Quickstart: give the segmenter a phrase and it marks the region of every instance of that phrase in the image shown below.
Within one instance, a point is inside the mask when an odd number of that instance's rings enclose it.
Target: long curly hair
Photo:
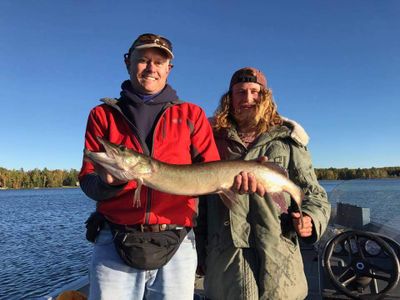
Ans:
[[[283,121],[281,117],[277,111],[277,106],[274,101],[272,94],[272,90],[267,88],[261,87],[260,94],[260,101],[257,106],[256,117],[255,117],[257,122],[256,129],[256,135],[266,132],[273,126],[282,125]],[[216,110],[214,114],[214,121],[213,128],[217,131],[223,129],[227,129],[232,127],[232,125],[237,125],[232,113],[232,94],[230,90],[221,97],[219,105]]]

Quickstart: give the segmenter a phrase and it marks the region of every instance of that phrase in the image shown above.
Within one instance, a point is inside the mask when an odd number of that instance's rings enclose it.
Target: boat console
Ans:
[[[400,258],[399,229],[391,227],[371,221],[369,208],[365,208],[351,204],[336,202],[328,229],[317,245],[301,245],[305,271],[309,286],[309,294],[307,299],[400,299]]]

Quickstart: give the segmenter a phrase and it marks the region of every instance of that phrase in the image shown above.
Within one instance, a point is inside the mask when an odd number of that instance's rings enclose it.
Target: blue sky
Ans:
[[[213,114],[220,97],[227,89],[230,77],[236,69],[246,66],[256,66],[266,74],[280,113],[301,123],[311,137],[309,146],[315,167],[376,167],[400,165],[400,71],[400,0],[377,1],[373,0],[289,0],[275,1],[201,0],[95,1],[1,0],[0,5],[0,129],[0,167],[29,170],[35,168],[63,169],[80,168],[87,117],[91,108],[98,104],[101,97],[119,97],[120,82],[128,78],[122,57],[138,34],[149,32],[162,34],[174,42],[175,66],[168,81],[177,91],[180,98],[201,105],[209,116]]]

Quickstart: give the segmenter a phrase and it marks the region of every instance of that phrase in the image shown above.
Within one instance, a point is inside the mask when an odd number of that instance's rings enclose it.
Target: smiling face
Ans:
[[[259,84],[252,82],[242,82],[234,85],[231,92],[232,96],[231,111],[232,114],[239,126],[245,123],[251,124],[255,121],[258,105],[260,102],[261,93],[260,95],[261,87]]]
[[[155,94],[161,91],[165,87],[169,73],[172,67],[170,60],[166,53],[163,50],[155,48],[150,48],[146,49],[134,50],[129,57],[125,61],[130,75],[130,79],[133,89],[142,94]]]

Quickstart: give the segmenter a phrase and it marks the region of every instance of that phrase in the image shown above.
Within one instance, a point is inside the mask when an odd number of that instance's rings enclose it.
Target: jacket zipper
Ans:
[[[147,198],[145,214],[145,224],[149,224],[150,215],[152,198],[152,191],[149,187],[147,194]],[[155,133],[156,133],[160,123],[164,116],[167,109],[171,107],[173,105],[166,105],[160,116],[157,121],[157,123],[154,129],[152,138],[151,153],[151,157],[153,157],[154,153],[154,139]]]
[[[141,148],[140,150],[145,154],[149,154],[149,150],[146,144],[142,142],[142,141],[139,137],[138,131],[136,127],[126,116],[120,108],[119,106],[113,103],[108,102],[104,102],[107,104],[117,110],[123,117],[128,123],[130,125],[133,132],[133,137],[138,141]],[[147,216],[146,218],[147,213],[147,209],[146,208],[145,219],[145,224],[147,224]],[[150,198],[148,198],[148,203],[150,200]],[[150,196],[150,195],[148,192],[148,196]]]

